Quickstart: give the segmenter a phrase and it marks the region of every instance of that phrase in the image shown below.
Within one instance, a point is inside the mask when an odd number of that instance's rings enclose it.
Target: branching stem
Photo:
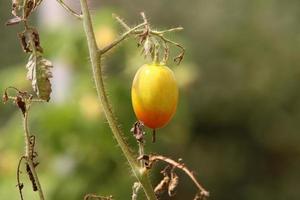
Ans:
[[[119,38],[107,46],[103,48],[100,51],[99,49],[100,55],[105,53],[110,50],[124,40],[132,33],[139,28],[141,28],[141,27],[146,25],[146,23],[141,23],[143,24],[140,24],[137,26],[131,29],[129,27],[129,30],[122,35],[119,37],[121,38]]]
[[[83,24],[85,32],[89,50],[90,58],[92,66],[93,74],[97,92],[107,119],[113,134],[119,145],[124,155],[129,163],[134,174],[138,180],[141,184],[148,199],[149,200],[155,200],[157,199],[155,195],[151,184],[149,180],[148,175],[145,170],[143,170],[139,167],[139,163],[134,155],[131,151],[124,138],[123,139],[123,134],[118,124],[115,116],[114,116],[106,94],[102,75],[101,66],[101,56],[104,54],[99,53],[95,37],[93,28],[89,9],[86,0],[80,0],[83,17]]]
[[[139,29],[136,27],[132,29],[131,29],[129,25],[127,25],[125,21],[119,17],[120,16],[114,15],[114,16],[119,23],[129,32],[130,30],[130,33],[137,37],[140,37],[139,45],[140,45],[146,41],[148,37],[152,37],[152,39],[157,42],[154,42],[154,50],[155,48],[154,57],[155,57],[154,61],[155,63],[158,59],[159,43],[158,41],[154,39],[155,37],[161,40],[163,44],[164,50],[164,55],[163,62],[167,62],[169,55],[169,49],[168,44],[174,45],[175,47],[179,48],[181,52],[180,51],[179,55],[174,58],[174,62],[176,62],[179,64],[182,60],[184,56],[185,52],[185,48],[180,44],[164,36],[164,34],[172,32],[179,31],[183,30],[183,27],[178,27],[165,30],[162,31],[152,30],[144,13],[142,11],[141,14],[143,21],[144,27],[143,29]],[[130,35],[131,34],[127,34],[126,37]],[[149,52],[145,52],[146,54]]]
[[[206,190],[204,188],[197,180],[192,172],[186,167],[184,163],[177,162],[173,160],[170,158],[160,155],[150,155],[148,158],[146,155],[147,159],[146,159],[149,163],[149,166],[147,167],[151,168],[152,164],[153,164],[157,161],[162,161],[167,163],[171,165],[175,168],[181,169],[181,170],[187,174],[194,183],[199,190],[200,191],[200,195],[205,197],[209,197],[209,192]],[[144,159],[143,157],[138,158],[140,159]]]
[[[77,19],[82,20],[82,15],[77,13],[76,11],[75,11],[62,0],[56,0],[64,9],[72,15],[76,17]]]

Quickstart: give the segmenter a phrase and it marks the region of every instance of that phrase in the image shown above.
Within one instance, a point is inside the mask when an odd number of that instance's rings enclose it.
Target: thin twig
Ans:
[[[32,173],[33,181],[34,181],[33,185],[35,184],[37,188],[38,193],[40,198],[40,200],[45,200],[42,188],[37,174],[35,169],[35,165],[33,161],[33,158],[31,158],[30,152],[31,147],[30,146],[31,142],[30,141],[30,135],[28,123],[28,116],[30,108],[30,103],[29,103],[26,110],[24,118],[24,127],[25,145],[25,158],[30,170]]]
[[[64,9],[72,15],[76,17],[77,19],[82,20],[82,14],[79,14],[71,8],[62,0],[56,0]]]
[[[181,45],[180,44],[169,39],[163,36],[163,35],[151,30],[150,33],[158,37],[163,41],[166,43],[169,43],[173,45],[179,47],[177,48],[181,49],[181,53],[176,57],[175,56],[174,61],[178,63],[179,64],[182,60],[184,56],[185,52],[185,48]]]
[[[94,199],[99,200],[113,200],[112,196],[108,196],[108,197],[101,196],[94,194],[87,194],[86,196],[85,194],[84,200]]]
[[[206,190],[204,188],[197,180],[194,175],[184,164],[184,163],[177,162],[167,157],[159,155],[152,155],[148,156],[143,156],[138,159],[143,159],[149,162],[148,168],[152,168],[150,167],[157,161],[163,161],[179,169],[180,169],[186,173],[194,183],[197,187],[199,189],[201,197],[202,196],[209,197],[209,192]]]
[[[157,31],[153,30],[152,32],[156,34],[163,34],[177,31],[181,31],[185,28],[181,27],[177,27],[173,28],[161,31]]]
[[[116,19],[120,24],[121,25],[127,30],[128,30],[132,29],[126,24],[124,20],[117,15],[115,14],[113,14],[113,17],[116,18]]]
[[[128,31],[136,37],[139,37],[140,39],[138,43],[138,45],[142,45],[145,41],[147,41],[150,36],[153,36],[158,38],[162,41],[164,49],[164,56],[163,61],[164,63],[168,60],[169,56],[169,50],[168,43],[173,45],[179,48],[181,51],[178,56],[174,57],[174,62],[177,62],[177,64],[180,64],[185,54],[185,48],[180,44],[169,39],[164,36],[165,33],[171,33],[169,32],[179,31],[183,30],[183,27],[178,27],[160,31],[153,30],[151,29],[145,14],[144,12],[141,12],[142,20],[143,18],[145,28],[144,29],[140,29],[132,30],[128,24],[121,18],[115,14],[113,15],[120,24]],[[118,41],[114,42],[110,45],[108,45],[108,47],[117,45],[120,41],[116,40]],[[158,42],[153,46],[159,47]],[[158,50],[156,50],[156,54],[158,54]],[[158,59],[157,55],[156,57],[156,61]],[[143,52],[148,53],[150,52],[145,52],[143,49]],[[125,36],[127,37],[129,34]],[[122,40],[126,38],[122,38]]]
[[[36,98],[34,98],[30,100],[32,101],[30,102],[38,102],[42,103],[43,102],[47,102],[45,100]],[[13,100],[15,100],[16,97],[12,96],[8,96],[7,95],[8,99]]]
[[[143,24],[140,24],[124,33],[124,34],[119,37],[121,38],[119,38],[107,46],[99,50],[99,53],[102,54],[106,53],[107,52],[117,45],[124,40],[133,32],[139,28],[146,25],[144,24],[146,23],[141,23]]]
[[[25,156],[22,156],[19,160],[17,170],[17,184],[21,200],[23,200],[23,195],[22,190],[24,186],[23,183],[20,182],[20,175],[21,171],[20,170],[21,164],[23,160],[24,158],[25,160]]]

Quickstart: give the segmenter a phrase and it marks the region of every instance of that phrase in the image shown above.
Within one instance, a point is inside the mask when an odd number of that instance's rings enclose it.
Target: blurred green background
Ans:
[[[128,0],[95,1],[91,5],[97,37],[103,45],[112,41],[122,30],[112,17],[111,13],[117,13],[133,25],[141,21],[139,11],[145,11],[153,26],[160,28],[169,28],[180,25],[186,28],[182,33],[170,34],[171,38],[183,44],[188,51],[182,65],[169,64],[175,72],[180,88],[180,100],[177,113],[169,125],[158,131],[158,142],[153,145],[150,141],[150,130],[148,130],[146,152],[157,152],[175,159],[180,158],[196,173],[198,178],[211,193],[211,199],[226,200],[238,199],[243,200],[300,200],[300,23],[300,1],[260,0],[245,1],[235,0],[166,0],[162,1]],[[53,93],[51,103],[34,105],[30,117],[31,130],[36,136],[40,164],[37,168],[47,199],[56,200],[82,199],[86,193],[111,194],[117,199],[130,199],[132,185],[135,179],[129,172],[129,167],[114,140],[97,99],[91,75],[85,39],[80,22],[68,15],[53,1],[45,0],[32,22],[38,26],[45,55],[54,63]],[[136,47],[136,40],[129,39],[105,58],[106,83],[109,95],[119,120],[130,144],[136,149],[136,144],[129,131],[136,118],[131,108],[130,93],[131,81],[137,68],[145,62]],[[0,199],[19,199],[15,174],[18,160],[24,150],[21,114],[13,104],[0,104]],[[10,18],[10,2],[0,0],[0,91],[9,86],[14,86],[31,92],[31,85],[26,79],[25,65],[27,56],[23,54],[16,36],[22,26],[5,27],[4,22]],[[170,199],[192,199],[196,190],[189,179],[182,174],[176,197]],[[24,172],[21,179],[25,184],[25,199],[38,199],[37,194],[31,193],[31,186]],[[162,177],[159,173],[162,166],[158,165],[151,176],[152,182],[156,185]],[[79,7],[77,0],[73,6]],[[145,198],[140,194],[140,200]]]

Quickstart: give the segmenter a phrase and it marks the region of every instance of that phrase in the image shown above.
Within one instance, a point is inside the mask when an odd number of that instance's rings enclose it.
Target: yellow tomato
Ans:
[[[146,64],[139,68],[139,69],[135,75],[132,86],[131,94],[132,98],[132,103],[134,111],[138,119],[144,123],[148,127],[153,129],[160,128],[166,125],[170,120],[176,111],[178,99],[178,88],[174,74],[166,65],[158,64]]]

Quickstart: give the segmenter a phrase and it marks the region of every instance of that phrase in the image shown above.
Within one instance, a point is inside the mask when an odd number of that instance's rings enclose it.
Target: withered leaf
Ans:
[[[7,26],[19,24],[22,20],[20,17],[17,16],[13,18],[8,20],[6,23]]]
[[[131,129],[131,131],[136,139],[137,140],[142,143],[144,142],[144,138],[145,132],[143,130],[144,126],[142,122],[141,121],[137,121],[137,123],[136,121]]]
[[[28,42],[27,41],[25,34],[25,32],[20,32],[22,33],[18,33],[18,37],[20,41],[21,45],[22,48],[25,53],[32,52],[32,50],[28,47],[30,46]]]
[[[31,169],[28,163],[26,163],[26,170],[30,180],[32,184],[33,191],[37,191],[38,189],[37,185],[35,180]]]
[[[17,17],[18,15],[18,10],[19,12],[22,4],[23,4],[23,1],[21,0],[16,0],[12,0],[12,14]],[[20,1],[21,1],[22,1],[21,3]]]
[[[170,177],[168,176],[164,176],[164,177],[160,182],[155,188],[154,191],[156,195],[160,195],[167,189],[170,179]]]
[[[8,100],[9,99],[8,96],[7,91],[5,91],[2,98],[4,105]]]
[[[27,18],[28,18],[29,14],[30,15],[34,8],[35,7],[34,0],[28,0],[26,3],[24,10],[24,14],[26,14],[22,17]]]
[[[34,29],[32,33],[34,45],[35,47],[38,52],[43,53],[43,50],[40,44],[40,39],[38,31]]]
[[[23,18],[24,16],[24,18],[28,18],[30,15],[42,1],[43,0],[27,0],[24,11],[25,11],[24,14]]]
[[[34,49],[40,53],[43,53],[43,50],[40,43],[40,39],[39,34],[37,30],[33,28],[29,29],[31,30],[24,31],[20,33],[18,33],[19,40],[20,40],[23,51],[27,53],[32,52],[33,52],[33,48]]]
[[[23,100],[22,97],[18,96],[17,96],[15,100],[15,102],[22,112],[23,116],[25,116],[26,110],[26,104]]]
[[[48,101],[50,100],[51,89],[51,85],[50,78],[52,78],[52,74],[50,70],[53,66],[51,62],[48,60],[42,57],[42,55],[38,53],[36,54],[32,53],[29,58],[26,68],[28,69],[27,75],[27,79],[31,81],[33,89],[39,98],[43,100]]]
[[[170,196],[174,196],[175,194],[175,190],[179,182],[179,178],[177,174],[173,171],[171,171],[171,177],[168,187],[168,195]]]

